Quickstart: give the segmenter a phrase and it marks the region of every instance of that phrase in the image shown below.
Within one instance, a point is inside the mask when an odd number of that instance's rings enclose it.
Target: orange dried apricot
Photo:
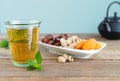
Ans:
[[[81,49],[84,44],[86,41],[87,40],[82,40],[73,48],[77,49]]]
[[[95,50],[96,49],[100,49],[102,46],[103,45],[99,42],[96,42]]]
[[[83,50],[91,50],[95,49],[96,43],[96,39],[88,39],[82,47]]]

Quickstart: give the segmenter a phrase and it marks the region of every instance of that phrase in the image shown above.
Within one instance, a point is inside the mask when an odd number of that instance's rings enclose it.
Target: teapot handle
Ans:
[[[107,9],[106,18],[107,23],[109,20],[108,16],[109,14],[109,10],[112,5],[115,4],[115,3],[120,5],[120,2],[119,1],[115,1],[111,3],[110,3]]]

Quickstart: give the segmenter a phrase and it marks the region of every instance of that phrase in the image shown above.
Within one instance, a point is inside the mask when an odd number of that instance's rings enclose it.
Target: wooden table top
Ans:
[[[105,47],[102,51],[95,55],[87,59],[75,59],[75,61],[71,63],[70,62],[62,63],[58,63],[57,60],[57,55],[50,53],[49,52],[47,49],[41,46],[40,47],[41,52],[43,57],[43,61],[42,63],[43,69],[41,72],[35,71],[37,70],[30,71],[26,71],[26,69],[24,68],[20,68],[13,66],[11,62],[11,58],[9,57],[10,53],[9,49],[6,49],[0,48],[0,81],[120,81],[120,40],[110,40],[103,38],[99,35],[95,34],[75,34],[77,35],[81,38],[85,38],[86,39],[91,38],[95,38],[100,41],[106,42],[107,43],[107,47]],[[0,40],[5,39],[7,39],[7,36],[1,34],[0,39]],[[42,33],[41,37],[45,36]]]

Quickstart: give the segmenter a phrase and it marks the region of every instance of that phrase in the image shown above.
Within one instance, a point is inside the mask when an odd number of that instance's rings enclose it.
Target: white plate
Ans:
[[[65,53],[72,55],[73,57],[86,59],[87,58],[88,58],[93,55],[101,51],[107,44],[103,42],[100,43],[102,43],[102,47],[100,49],[96,50],[81,50],[75,49],[64,47],[57,46],[51,45],[44,43],[43,43],[40,41],[39,40],[40,45],[44,46],[45,47],[50,51],[48,52],[52,52],[53,54],[57,54],[61,55]]]

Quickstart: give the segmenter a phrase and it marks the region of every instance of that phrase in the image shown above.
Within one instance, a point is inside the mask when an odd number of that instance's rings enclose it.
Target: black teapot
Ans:
[[[115,1],[111,3],[110,3],[107,9],[106,16],[106,18],[102,21],[98,27],[99,33],[104,37],[110,39],[120,39],[120,17],[117,16],[117,12],[114,12],[114,17],[109,17],[109,11],[110,7],[114,4],[119,4],[120,6],[120,2],[116,1]]]

